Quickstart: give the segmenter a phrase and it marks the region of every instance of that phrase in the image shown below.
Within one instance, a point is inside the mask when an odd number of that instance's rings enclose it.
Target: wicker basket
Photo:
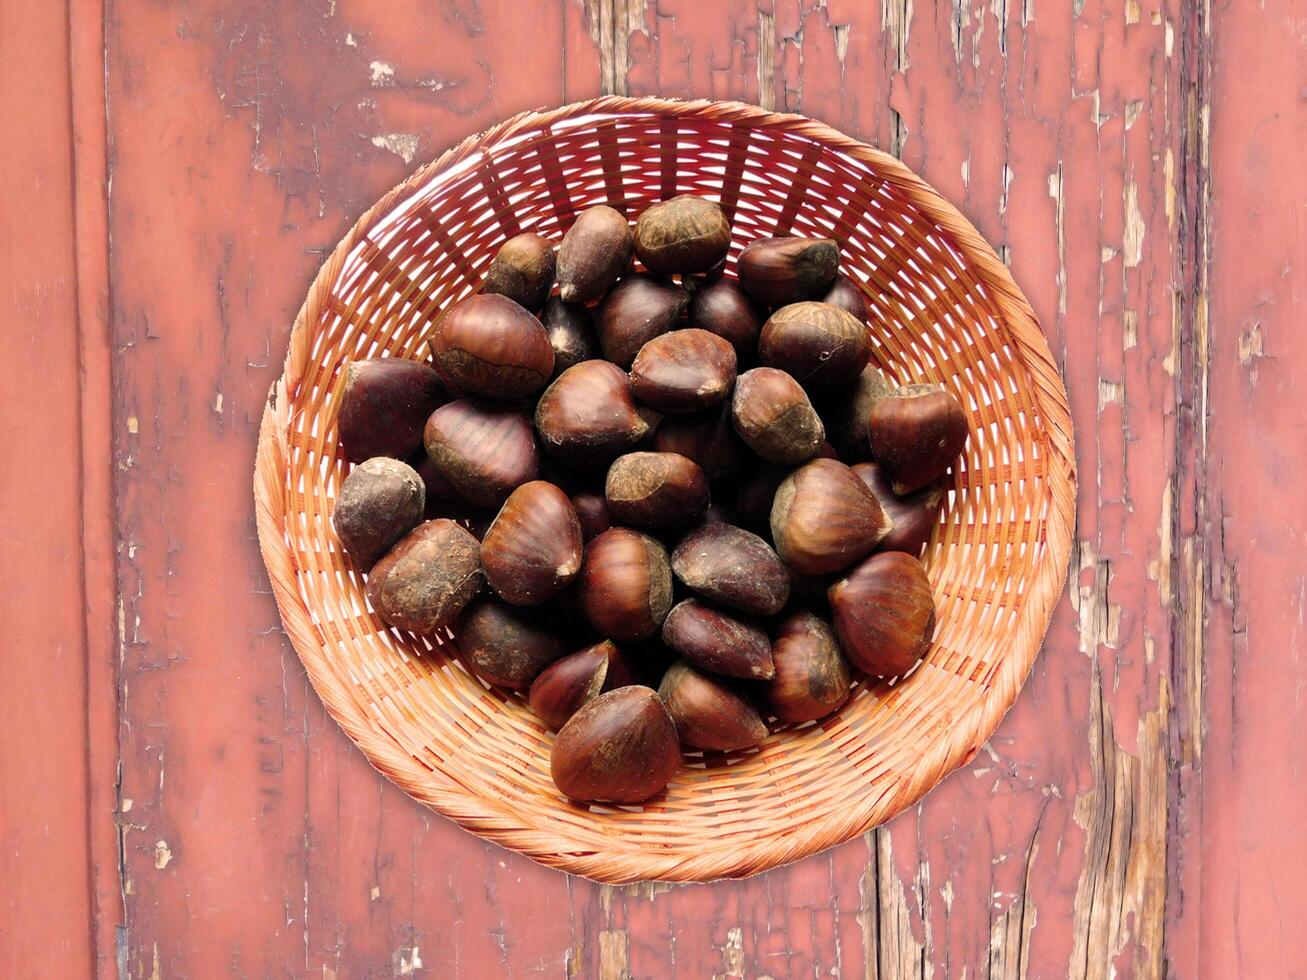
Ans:
[[[991,734],[1026,677],[1064,583],[1075,503],[1072,431],[1065,392],[1039,325],[1007,269],[966,219],[898,161],[813,121],[740,104],[609,98],[516,117],[450,150],[382,198],[348,233],[319,273],[293,327],[284,375],[273,388],[260,433],[255,479],[257,531],[287,633],[328,710],[376,767],[410,795],[487,839],[568,871],[610,883],[642,879],[703,880],[756,873],[841,843],[900,812],[973,755]],[[862,284],[884,327],[876,335],[874,359],[893,378],[946,383],[968,406],[971,434],[925,557],[939,608],[936,641],[923,665],[895,684],[860,682],[846,707],[826,721],[773,734],[756,750],[690,755],[664,796],[642,807],[585,807],[562,798],[549,777],[550,735],[519,697],[488,688],[468,673],[450,649],[387,628],[368,610],[361,577],[343,560],[329,518],[347,465],[337,452],[332,399],[345,360],[384,354],[419,358],[433,313],[476,290],[499,243],[525,228],[558,239],[583,207],[605,201],[633,215],[651,203],[685,191],[719,200],[734,223],[731,264],[742,245],[759,236],[789,233],[833,236],[842,244],[842,268]]]

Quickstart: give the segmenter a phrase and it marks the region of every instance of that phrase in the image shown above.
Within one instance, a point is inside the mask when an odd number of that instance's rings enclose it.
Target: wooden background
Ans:
[[[1303,561],[1304,397],[1307,234],[1307,9],[1293,0],[747,0],[108,0],[0,0],[0,216],[0,313],[7,361],[0,399],[6,470],[0,482],[0,975],[7,977],[671,977],[1289,977],[1306,975],[1307,784],[1297,743],[1307,684],[1307,561]],[[1081,512],[1069,589],[1024,693],[985,751],[894,823],[835,850],[747,881],[709,885],[604,887],[540,868],[420,809],[373,772],[326,716],[283,635],[256,548],[250,486],[257,424],[296,310],[321,259],[365,207],[423,160],[509,114],[606,92],[735,98],[811,115],[896,153],[961,207],[1005,257],[1039,313],[1066,377],[1078,429]]]

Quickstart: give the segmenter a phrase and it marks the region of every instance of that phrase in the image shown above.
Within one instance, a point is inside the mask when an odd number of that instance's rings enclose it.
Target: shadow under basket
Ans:
[[[374,765],[411,796],[477,834],[548,865],[601,881],[702,880],[755,874],[843,842],[903,811],[982,746],[1019,693],[1063,587],[1074,521],[1075,483],[1071,424],[1065,391],[1034,313],[1002,262],[967,220],[899,161],[809,119],[733,103],[608,98],[518,116],[452,149],[387,194],[356,223],[323,266],[294,325],[283,375],[275,385],[261,426],[254,484],[260,545],[287,633],[327,709]],[[719,201],[734,225],[728,274],[743,246],[757,237],[786,234],[834,237],[841,246],[841,269],[863,288],[873,309],[874,361],[895,380],[944,383],[964,402],[971,430],[964,455],[948,477],[947,497],[924,558],[936,598],[938,626],[929,655],[911,674],[892,683],[862,681],[842,711],[818,724],[776,732],[757,749],[731,754],[690,755],[664,794],[640,807],[586,806],[563,798],[548,773],[552,736],[519,697],[490,689],[467,672],[450,647],[387,628],[367,607],[363,578],[344,560],[329,519],[348,465],[337,451],[333,399],[345,361],[380,356],[421,357],[434,313],[477,290],[500,243],[526,229],[558,241],[583,207],[608,202],[633,217],[651,203],[688,191]]]

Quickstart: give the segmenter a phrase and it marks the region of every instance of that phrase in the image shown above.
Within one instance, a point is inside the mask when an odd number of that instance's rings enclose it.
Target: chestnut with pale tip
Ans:
[[[701,518],[709,503],[709,488],[706,478],[696,463],[675,453],[635,452],[619,457],[608,470],[605,485],[605,497],[610,511],[620,522],[642,528],[669,528],[691,525]]]
[[[402,538],[373,567],[368,577],[366,592],[369,602],[380,618],[389,625],[431,636],[450,624],[481,589],[484,582],[478,541],[468,530],[447,518],[424,522]]]
[[[564,651],[560,640],[535,611],[509,605],[490,596],[482,596],[470,604],[459,616],[454,630],[456,644],[468,667],[478,676],[492,684],[511,689],[527,688],[546,667],[561,657]]]
[[[771,650],[776,675],[759,687],[761,700],[780,722],[795,724],[822,719],[839,709],[851,696],[849,670],[831,626],[821,618],[806,610],[800,610],[787,617],[777,627]]]
[[[929,485],[902,497],[894,493],[889,480],[881,467],[873,463],[859,463],[851,467],[874,494],[893,526],[891,531],[877,546],[877,551],[901,551],[919,558],[936,524],[945,493],[939,486]]]
[[[923,566],[917,559],[903,552],[880,552],[869,557],[829,589],[829,597],[835,630],[842,650],[854,665],[871,675],[887,677],[900,676],[913,667],[929,650],[935,627],[935,608],[932,590]]]
[[[734,479],[745,462],[746,450],[733,428],[729,403],[702,412],[684,415],[670,415],[661,420],[653,435],[653,449],[658,452],[675,453],[685,457],[696,463],[710,482]]]
[[[774,497],[770,518],[772,540],[782,560],[794,570],[804,575],[821,575],[841,570],[872,551],[891,529],[892,524],[869,489],[847,465],[831,459],[816,459],[793,472],[781,482]]]
[[[596,205],[583,210],[562,239],[557,256],[557,276],[560,298],[565,302],[585,303],[602,297],[629,266],[633,248],[632,232],[626,217],[607,205]]]
[[[792,466],[812,458],[825,437],[824,426],[805,391],[790,375],[778,369],[763,367],[744,372],[737,380],[731,403],[733,425],[738,435],[755,453],[767,461],[781,465]]]
[[[674,723],[680,741],[685,745],[713,751],[734,751],[757,745],[767,737],[768,730],[758,711],[726,682],[710,676],[685,661],[679,661],[668,669],[659,686],[658,693]]]
[[[643,640],[655,634],[667,616],[672,600],[672,575],[667,552],[660,543],[645,534],[626,528],[613,528],[600,534],[586,545],[579,582],[581,606],[592,626],[602,635],[619,642],[631,642]]]
[[[727,676],[751,679],[768,679],[775,675],[767,634],[759,625],[695,599],[686,599],[674,606],[667,615],[662,628],[663,642],[691,662],[710,671]]]
[[[701,411],[723,401],[730,391],[736,377],[736,357],[734,349],[727,341],[705,330],[683,329],[662,334],[646,342],[634,359],[630,373],[635,397],[659,412],[682,413]]]
[[[424,434],[426,449],[441,475],[468,501],[481,507],[498,508],[518,486],[537,478],[539,462],[530,422],[520,411],[499,403],[477,399],[462,399],[440,407],[428,419]]]
[[[620,648],[610,641],[606,640],[565,656],[545,668],[531,685],[528,701],[534,712],[551,728],[558,729],[584,704],[605,691],[637,683],[637,679]]]
[[[422,448],[424,426],[430,414],[446,401],[446,391],[436,370],[426,363],[397,357],[346,362],[336,418],[340,448],[349,462],[358,463],[377,456],[407,458]]]
[[[522,233],[507,240],[500,248],[490,266],[483,289],[484,293],[503,295],[531,312],[538,312],[545,303],[553,286],[556,269],[556,257],[552,244],[542,236],[532,233]]]
[[[573,366],[562,373],[541,395],[535,410],[535,425],[544,449],[564,462],[574,466],[605,466],[613,459],[640,441],[650,430],[650,424],[635,405],[628,375],[615,365],[601,360],[590,360]]]
[[[688,320],[692,327],[709,331],[731,343],[739,361],[743,363],[754,356],[758,335],[765,317],[735,280],[722,278],[697,287],[691,295],[688,311]]]
[[[814,394],[852,385],[868,363],[871,351],[870,340],[866,326],[842,309],[821,302],[799,302],[782,307],[771,315],[763,326],[759,337],[758,356],[763,365],[784,370]]]
[[[601,694],[586,703],[565,723],[553,742],[550,758],[551,776],[562,794],[581,802],[642,803],[664,790],[679,766],[681,757],[675,726],[655,690],[641,686],[626,686]]]
[[[558,487],[543,481],[531,481],[517,488],[508,498],[482,539],[482,560],[488,584],[503,600],[516,605],[534,605],[549,599],[564,589],[579,574],[583,549],[581,525],[570,500]]]
[[[968,434],[967,418],[961,402],[941,384],[912,384],[900,387],[877,401],[868,416],[868,434],[871,456],[884,470],[895,493],[905,495],[939,479],[955,461],[965,445]]]
[[[485,293],[469,297],[447,310],[438,320],[430,344],[435,365],[441,376],[461,392],[503,399],[516,399],[532,394],[543,388],[553,373],[554,355],[548,336],[540,321],[524,308],[505,296]]]
[[[647,207],[637,219],[634,234],[634,249],[641,262],[652,272],[662,275],[704,273],[718,266],[726,256],[731,240],[731,228],[720,206],[697,195],[683,194]]]
[[[388,457],[375,457],[356,466],[342,482],[333,511],[333,523],[342,546],[356,566],[366,572],[400,539],[422,521],[425,507],[425,487],[419,474],[408,464]]]
[[[675,328],[684,313],[689,301],[688,294],[676,284],[648,275],[639,274],[624,278],[604,298],[597,310],[596,319],[600,345],[606,359],[629,371],[638,352],[648,341]]]
[[[554,353],[554,379],[576,364],[597,358],[599,350],[593,317],[588,308],[581,304],[567,303],[558,297],[551,297],[545,304],[541,319]]]
[[[837,244],[830,239],[788,236],[758,239],[748,245],[740,255],[737,267],[741,287],[756,301],[767,306],[778,306],[815,298],[827,290],[836,275],[839,257]]]
[[[790,592],[790,576],[773,549],[760,537],[739,527],[724,523],[706,523],[685,536],[673,551],[671,561],[674,575],[690,589],[707,598],[747,614],[767,616],[779,612],[788,600]]]

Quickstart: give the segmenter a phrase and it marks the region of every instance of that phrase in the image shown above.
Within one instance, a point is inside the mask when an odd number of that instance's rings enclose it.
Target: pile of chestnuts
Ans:
[[[963,448],[969,431],[961,402],[941,384],[894,385],[871,363],[873,316],[862,288],[840,273],[835,240],[795,237],[758,239],[743,249],[726,275],[731,225],[717,203],[684,194],[647,208],[635,223],[606,205],[585,209],[557,245],[531,232],[511,238],[497,251],[480,292],[443,310],[431,325],[429,362],[386,357],[348,363],[337,395],[339,447],[354,466],[340,489],[333,516],[339,541],[355,567],[367,574],[367,600],[385,624],[437,638],[452,629],[466,667],[491,685],[522,692],[543,723],[558,731],[551,753],[552,778],[565,796],[584,802],[638,803],[661,793],[681,762],[681,746],[728,753],[758,744],[772,726],[816,722],[845,704],[856,672],[890,678],[907,672],[928,650],[936,624],[932,591],[919,558],[937,520],[942,478]]]

